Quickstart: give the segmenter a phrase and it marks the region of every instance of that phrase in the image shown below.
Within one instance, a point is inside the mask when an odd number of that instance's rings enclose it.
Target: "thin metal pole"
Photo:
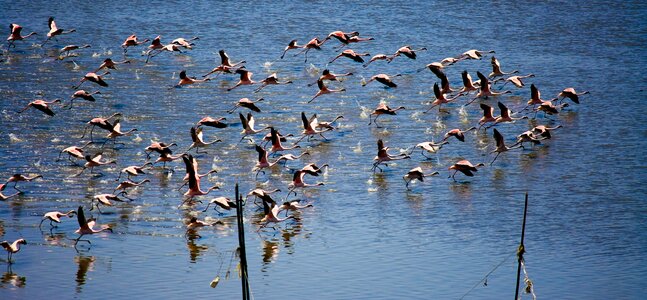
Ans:
[[[518,250],[518,265],[516,283],[515,298],[513,299],[517,300],[518,298],[520,279],[521,266],[523,259],[523,255],[525,251],[524,242],[525,231],[526,219],[528,204],[528,194],[526,191],[525,198],[525,202],[523,218],[522,227],[522,231],[520,243]]]
[[[243,215],[243,207],[242,196],[239,195],[239,188],[237,183],[235,189],[236,208],[237,216],[239,244],[240,253],[241,273],[242,297],[243,300],[249,300],[250,298],[248,278],[247,270],[247,266],[245,242],[244,232]]]

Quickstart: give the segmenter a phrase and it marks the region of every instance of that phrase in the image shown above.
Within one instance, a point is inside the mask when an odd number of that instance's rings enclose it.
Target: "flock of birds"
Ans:
[[[204,117],[189,129],[192,142],[186,151],[174,151],[178,145],[172,142],[154,142],[145,148],[146,156],[140,165],[122,166],[117,179],[120,183],[112,192],[95,195],[89,205],[91,210],[129,200],[128,191],[145,184],[150,180],[135,181],[131,178],[143,175],[158,163],[168,173],[167,163],[182,160],[187,171],[183,181],[188,188],[179,207],[193,210],[198,198],[220,188],[216,185],[205,188],[200,180],[217,170],[200,173],[197,155],[201,149],[222,141],[218,139],[206,142],[203,133],[205,127],[223,129],[229,126],[225,118]],[[251,168],[255,178],[278,164],[302,159],[317,150],[315,146],[298,153],[301,140],[326,139],[325,134],[337,129],[335,124],[344,117],[340,115],[330,121],[319,121],[317,114],[309,115],[301,111],[302,131],[300,135],[282,134],[274,125],[256,129],[254,114],[262,113],[258,103],[265,99],[261,97],[254,100],[242,97],[228,113],[246,109],[246,113],[238,112],[242,128],[240,142],[260,134],[262,138],[253,146],[258,155],[257,163]],[[433,85],[434,98],[425,113],[430,113],[438,106],[438,114],[450,113],[442,106],[464,100],[463,108],[479,100],[494,98],[498,99],[512,91],[496,91],[509,83],[520,89],[526,89],[526,81],[535,75],[516,75],[518,71],[503,72],[498,58],[491,56],[492,73],[486,75],[477,71],[478,80],[474,81],[468,71],[462,71],[463,88],[452,87],[445,71],[467,60],[479,60],[495,51],[469,50],[459,55],[428,64],[421,70],[428,69],[440,80]],[[512,123],[526,119],[556,115],[566,106],[565,97],[578,104],[580,96],[589,92],[578,93],[572,88],[566,88],[553,98],[543,100],[538,88],[532,83],[527,106],[513,111],[499,99],[497,116],[495,108],[485,103],[479,103],[483,113],[475,126],[465,129],[457,128],[448,130],[440,142],[428,141],[415,145],[427,159],[452,140],[464,142],[468,132],[488,129],[504,123]],[[129,49],[150,43],[145,51],[145,65],[162,53],[182,52],[193,48],[198,37],[174,39],[170,44],[161,43],[161,37],[141,40],[134,33],[122,43],[124,60],[117,62],[108,57],[94,70],[85,74],[73,88],[67,108],[72,109],[74,100],[94,101],[101,92],[78,89],[83,85],[110,86],[107,74],[119,71],[117,66],[121,64],[140,63],[127,57]],[[111,116],[91,118],[80,138],[85,138],[89,129],[89,139],[79,146],[71,146],[61,150],[59,156],[66,155],[70,162],[84,161],[81,170],[73,176],[81,176],[87,171],[91,174],[106,165],[117,164],[116,160],[104,160],[101,150],[118,144],[117,139],[129,135],[138,129],[121,130],[121,113],[115,113]],[[365,60],[370,54],[357,52],[348,48],[354,44],[374,41],[374,38],[361,37],[358,32],[333,31],[324,39],[314,38],[302,46],[294,39],[283,50],[279,59],[284,59],[289,52],[304,56],[307,63],[310,50],[320,51],[329,40],[337,40],[340,44],[334,50],[340,51],[327,65],[339,64],[344,57],[351,63],[360,63],[365,69],[381,60],[386,64],[403,57],[415,60],[418,52],[427,50],[404,45],[392,54],[379,54]],[[260,223],[259,230],[273,223],[283,222],[297,217],[287,212],[313,206],[312,204],[288,199],[300,189],[325,185],[325,182],[309,183],[307,178],[320,176],[329,164],[305,163],[293,173],[292,181],[287,187],[288,192],[282,202],[275,200],[273,194],[282,190],[253,189],[246,196],[260,199],[264,217]],[[176,87],[205,83],[221,76],[238,76],[240,81],[225,90],[229,91],[247,85],[257,85],[256,93],[271,85],[296,84],[288,80],[282,81],[275,72],[261,81],[253,81],[251,72],[245,66],[246,61],[232,62],[224,50],[219,50],[221,63],[199,79],[189,76],[186,70],[181,70]],[[552,131],[562,126],[539,125],[518,135],[515,143],[507,145],[503,136],[497,129],[493,128],[494,145],[492,165],[500,154],[516,149],[525,148],[525,144],[537,145],[552,137]],[[66,217],[76,217],[79,225],[74,245],[81,241],[91,242],[80,238],[87,235],[113,230],[110,226],[97,224],[95,218],[86,218],[82,205],[66,212],[52,211],[44,214],[40,226],[47,220],[52,227]],[[355,75],[351,73],[336,74],[326,68],[317,80],[307,85],[317,84],[318,90],[307,103],[326,95],[345,92],[345,88],[331,89],[327,84]],[[371,170],[376,172],[396,160],[410,159],[413,151],[391,155],[385,141],[377,139],[377,152]],[[23,193],[16,184],[34,180],[43,176],[15,174],[0,185],[0,199],[5,200]],[[450,176],[454,181],[458,172],[472,177],[485,163],[474,164],[464,159],[449,166]],[[49,101],[38,99],[28,103],[19,113],[33,107],[51,117],[56,117],[55,104],[61,103],[61,98]],[[377,120],[383,115],[395,115],[406,107],[392,108],[381,102],[369,115],[369,126],[381,126]],[[38,33],[22,34],[22,26],[11,23],[7,55],[11,55],[11,49],[19,46],[17,42],[31,38]],[[377,74],[362,82],[363,87],[375,81],[390,89],[398,88],[396,79],[404,74]],[[410,182],[439,174],[415,167],[402,176],[408,190]],[[209,201],[204,212],[213,204],[216,209],[229,210],[237,208],[236,201],[226,197],[218,197]],[[42,47],[50,40],[77,31],[58,28],[53,18],[49,18],[49,31]],[[221,225],[221,221],[209,222],[192,217],[186,224],[187,234],[201,227]],[[59,60],[77,56],[76,52],[91,45],[68,45],[59,50]],[[20,238],[12,243],[5,241],[1,244],[8,252],[8,262],[26,241]],[[95,141],[94,130],[103,130],[106,135],[102,141]],[[3,191],[12,184],[15,193],[4,195]],[[92,144],[102,144],[92,153],[86,149]],[[152,154],[159,155],[155,161],[148,160]],[[285,217],[278,216],[285,210]],[[195,150],[196,156],[189,152]]]

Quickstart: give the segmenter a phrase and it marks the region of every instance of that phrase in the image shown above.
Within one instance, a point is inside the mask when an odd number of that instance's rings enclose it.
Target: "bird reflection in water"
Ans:
[[[51,228],[47,231],[42,231],[41,229],[41,233],[43,236],[44,241],[49,245],[54,246],[66,246],[67,243],[65,242],[66,238],[66,234],[63,232],[58,232],[54,233],[53,230],[55,228]]]
[[[76,281],[77,285],[76,289],[76,293],[80,293],[82,290],[82,285],[84,285],[86,280],[86,275],[88,270],[93,271],[94,269],[94,263],[96,259],[94,256],[75,256],[74,261],[78,264],[78,269],[76,275]]]
[[[187,241],[187,247],[189,251],[189,255],[190,261],[191,263],[195,263],[197,259],[201,254],[207,250],[208,250],[208,246],[204,245],[200,245],[195,243],[195,233],[196,235],[195,231],[192,236],[189,232],[187,235],[189,237]]]
[[[9,264],[7,272],[4,273],[0,281],[1,283],[0,288],[9,288],[13,287],[18,288],[24,288],[26,284],[26,277],[24,276],[20,276],[12,271],[11,266]]]
[[[271,239],[262,239],[262,256],[263,266],[260,271],[265,272],[267,269],[268,265],[276,261],[278,257],[281,241],[283,242],[283,246],[287,251],[288,254],[294,254],[294,238],[302,234],[303,232],[303,225],[299,217],[300,213],[298,210],[293,213],[296,215],[295,221],[292,225],[280,230],[281,239],[275,238],[275,233]]]

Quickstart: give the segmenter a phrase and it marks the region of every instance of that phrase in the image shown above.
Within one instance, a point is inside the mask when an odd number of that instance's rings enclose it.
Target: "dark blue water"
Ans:
[[[135,201],[103,209],[98,223],[111,225],[115,232],[90,237],[93,246],[75,251],[69,239],[76,238],[76,219],[67,219],[52,231],[37,228],[43,212],[88,206],[93,195],[113,191],[120,168],[145,162],[144,148],[152,141],[177,142],[181,151],[190,145],[189,128],[204,116],[226,116],[232,127],[222,130],[205,128],[205,140],[223,139],[197,156],[203,173],[213,166],[219,172],[203,179],[203,188],[219,183],[222,189],[200,199],[207,201],[218,196],[232,197],[235,182],[246,192],[255,187],[283,189],[276,197],[284,198],[295,167],[311,162],[332,166],[320,179],[326,186],[302,190],[297,197],[315,205],[298,213],[299,220],[256,233],[261,214],[252,204],[245,208],[251,294],[258,299],[458,299],[499,299],[512,297],[517,267],[514,255],[519,242],[524,192],[530,193],[526,238],[526,267],[539,299],[639,299],[644,293],[647,212],[645,180],[646,123],[644,52],[647,41],[647,6],[639,1],[617,2],[586,1],[531,3],[503,2],[358,2],[346,3],[275,1],[270,6],[254,2],[189,3],[147,2],[112,3],[103,1],[56,4],[36,1],[5,4],[0,14],[1,23],[19,23],[25,34],[35,30],[40,34],[8,50],[4,44],[0,67],[0,178],[16,173],[42,174],[45,179],[19,184],[27,193],[0,203],[0,240],[13,240],[23,236],[29,243],[14,256],[15,264],[3,273],[0,291],[3,299],[37,299],[55,295],[63,298],[240,297],[240,287],[233,252],[237,245],[235,218],[202,211],[203,205],[178,209],[183,194],[177,190],[185,170],[181,162],[168,163],[177,172],[169,174],[158,168],[148,171],[151,182],[130,194]],[[571,105],[552,121],[541,118],[496,126],[510,144],[516,135],[539,124],[564,125],[539,147],[501,154],[494,165],[481,169],[473,179],[457,175],[458,183],[447,178],[449,166],[463,157],[475,163],[492,161],[492,130],[468,133],[465,144],[453,141],[428,160],[415,151],[410,160],[395,162],[374,175],[370,170],[378,139],[384,139],[392,154],[410,149],[419,142],[441,139],[446,130],[474,126],[482,114],[476,104],[460,109],[467,99],[443,106],[450,113],[424,113],[433,97],[432,87],[437,78],[427,70],[416,72],[427,64],[471,49],[494,50],[504,69],[536,74],[526,82],[538,85],[545,100],[567,87],[590,91],[579,105]],[[300,135],[300,113],[315,114],[325,121],[344,114],[339,130],[327,133],[328,141],[301,142],[313,155],[253,178],[256,153],[251,142],[238,143],[241,129],[236,115],[226,113],[238,99],[263,97],[262,113],[255,114],[257,127],[272,125],[282,132]],[[110,86],[102,89],[96,103],[77,101],[71,111],[56,106],[53,119],[33,109],[18,115],[14,112],[35,99],[70,98],[72,85],[106,58],[123,59],[121,44],[133,32],[143,39],[161,35],[165,44],[178,37],[200,37],[193,49],[183,54],[163,53],[144,65],[143,46],[128,50],[129,65],[121,65],[106,78]],[[103,149],[104,156],[117,160],[117,165],[99,168],[104,177],[74,176],[81,168],[55,159],[61,149],[82,143],[83,124],[93,117],[110,115],[122,111],[122,129],[138,128],[137,134],[119,139],[126,144]],[[307,64],[302,56],[277,59],[292,38],[302,43],[335,30],[357,31],[376,40],[351,46],[358,52],[393,54],[400,46],[426,47],[414,61],[400,56],[389,64],[379,60],[366,68],[343,57],[327,66],[336,53],[337,40],[328,41],[321,51],[310,51]],[[209,83],[173,90],[181,70],[198,77],[218,65],[218,49],[225,49],[233,61],[245,60],[256,81],[274,72],[293,85],[271,86],[256,94],[250,86],[226,92],[238,79],[224,74]],[[336,73],[354,72],[342,83],[330,83],[331,88],[346,88],[346,93],[326,95],[306,104],[318,89],[308,86],[326,66]],[[480,61],[463,61],[445,69],[453,87],[461,87],[460,71],[490,73],[489,56]],[[184,222],[192,217],[224,220],[227,225],[199,231],[202,238],[186,240]],[[530,98],[530,89],[505,86],[514,93],[483,102],[495,107],[497,99],[517,110]],[[407,108],[396,116],[380,116],[381,128],[367,125],[369,113],[381,102]],[[416,165],[442,174],[405,189],[402,176]],[[59,27],[78,30],[39,47],[45,36],[48,16],[55,16]],[[363,88],[360,83],[377,73],[405,74],[394,79],[400,87],[387,90],[375,82]],[[92,44],[72,60],[56,61],[57,50],[67,44]],[[208,285],[217,275],[222,279],[215,290]],[[96,90],[97,86],[85,82],[85,90]],[[479,283],[492,269],[485,286]],[[101,149],[90,145],[92,154]]]

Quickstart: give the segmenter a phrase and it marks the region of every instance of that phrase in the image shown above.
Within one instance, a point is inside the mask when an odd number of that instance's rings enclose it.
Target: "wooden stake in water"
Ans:
[[[235,186],[235,192],[237,219],[239,244],[240,254],[241,274],[242,296],[242,300],[249,300],[250,298],[249,286],[247,268],[246,252],[245,243],[244,233],[243,214],[243,205],[242,196],[239,195],[239,189],[237,183]]]
[[[525,202],[523,218],[522,227],[522,231],[520,243],[518,250],[518,266],[516,282],[515,298],[513,299],[517,300],[519,298],[518,297],[520,278],[521,267],[523,259],[523,255],[525,251],[524,242],[525,231],[526,219],[528,204],[528,194],[526,191],[525,198]]]

